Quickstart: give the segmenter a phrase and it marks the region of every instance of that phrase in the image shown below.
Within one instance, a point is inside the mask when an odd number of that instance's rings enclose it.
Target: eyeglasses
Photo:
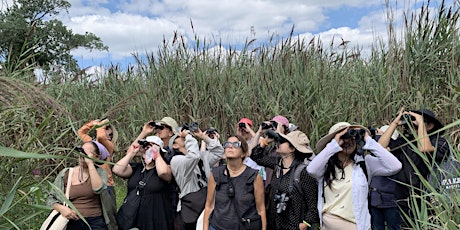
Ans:
[[[240,141],[236,142],[227,142],[229,141],[225,142],[224,141],[223,146],[225,149],[227,148],[234,147],[232,148],[237,148],[241,147],[241,143]]]

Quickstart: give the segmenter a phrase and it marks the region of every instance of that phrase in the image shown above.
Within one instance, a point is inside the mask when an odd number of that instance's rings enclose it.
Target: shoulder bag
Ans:
[[[127,230],[133,228],[137,220],[139,209],[141,199],[143,194],[143,190],[146,185],[149,178],[154,172],[150,172],[146,178],[139,180],[138,185],[128,193],[123,203],[119,209],[116,215],[116,220],[118,225],[118,229],[123,230]]]
[[[62,215],[57,211],[53,209],[52,211],[42,225],[40,229],[41,230],[65,230],[69,221],[69,219],[68,219]],[[72,181],[73,173],[74,168],[70,168],[69,171],[66,189],[65,195],[68,200],[69,198],[70,190]],[[67,203],[63,202],[65,206],[68,206]]]

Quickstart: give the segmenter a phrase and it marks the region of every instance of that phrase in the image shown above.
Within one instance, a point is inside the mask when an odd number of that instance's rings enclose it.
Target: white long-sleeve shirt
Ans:
[[[353,210],[355,217],[358,230],[369,230],[371,226],[370,216],[368,208],[368,185],[373,176],[389,176],[394,174],[401,170],[402,165],[400,161],[383,147],[370,137],[366,137],[366,143],[363,147],[364,150],[368,150],[376,156],[366,155],[363,160],[363,156],[355,155],[355,163],[352,170],[352,188]],[[322,225],[322,215],[323,201],[322,197],[324,186],[324,174],[326,170],[326,165],[330,157],[343,150],[334,138],[326,146],[311,162],[307,167],[307,172],[318,181],[318,210],[320,218],[320,222]],[[368,180],[361,168],[357,163],[364,160],[365,162],[367,170]]]

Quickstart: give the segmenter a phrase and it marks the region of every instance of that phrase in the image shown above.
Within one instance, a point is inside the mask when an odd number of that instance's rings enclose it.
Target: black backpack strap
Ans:
[[[305,170],[305,169],[307,165],[303,163],[302,163],[298,165],[295,170],[294,181],[294,185],[295,187],[299,192],[302,196],[303,197],[304,195],[303,190],[300,183],[300,176],[303,170]]]
[[[367,170],[367,168],[364,160],[356,163],[362,168],[362,169],[366,177],[366,180],[369,181]]]
[[[223,182],[221,178],[222,174],[226,167],[226,165],[221,165],[223,166],[219,166],[213,169],[212,171],[216,185],[216,190],[219,190],[220,188],[220,186]],[[227,183],[226,181],[223,183]]]

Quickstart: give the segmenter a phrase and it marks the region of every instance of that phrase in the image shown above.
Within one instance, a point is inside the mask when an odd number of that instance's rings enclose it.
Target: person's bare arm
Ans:
[[[401,118],[404,112],[404,107],[402,107],[399,112],[397,117],[391,122],[388,128],[381,136],[378,142],[382,147],[387,148],[390,142],[391,137],[397,126],[400,125],[401,121]]]
[[[115,164],[112,169],[112,172],[116,175],[123,178],[128,178],[130,177],[132,173],[132,169],[129,163],[139,151],[140,149],[140,145],[136,142],[129,147],[125,156],[117,162]]]
[[[210,215],[214,209],[215,201],[215,191],[216,183],[214,179],[213,175],[211,172],[210,177],[208,183],[208,188],[207,195],[204,212],[203,221],[203,230],[209,230],[210,221],[209,223],[209,221]]]
[[[266,211],[265,207],[264,190],[264,186],[263,181],[260,175],[261,174],[258,174],[254,182],[254,192],[256,207],[257,211],[261,218],[262,222],[262,230],[265,230],[267,227]]]

